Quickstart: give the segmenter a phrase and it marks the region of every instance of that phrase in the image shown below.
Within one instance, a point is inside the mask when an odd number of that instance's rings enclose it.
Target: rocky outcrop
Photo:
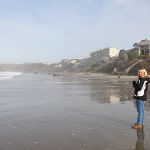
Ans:
[[[128,60],[128,55],[126,50],[122,49],[121,51],[120,49],[118,61],[116,66],[115,69],[117,72],[123,71],[125,68],[124,68],[126,63]]]

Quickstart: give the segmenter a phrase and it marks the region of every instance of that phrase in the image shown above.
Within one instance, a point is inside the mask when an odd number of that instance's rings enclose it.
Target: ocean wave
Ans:
[[[11,79],[16,76],[23,74],[24,73],[18,72],[0,72],[0,80]]]

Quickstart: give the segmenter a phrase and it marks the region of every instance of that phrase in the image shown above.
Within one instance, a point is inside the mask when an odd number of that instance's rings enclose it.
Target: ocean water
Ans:
[[[0,72],[0,80],[11,79],[14,77],[22,74],[21,72]]]
[[[131,85],[132,79],[126,79],[103,76],[99,78],[60,76],[54,76],[43,74],[23,74],[21,75],[13,76],[13,78],[0,81],[0,149],[5,150],[139,150],[141,147],[147,150],[150,146],[150,118],[149,103],[146,104],[145,119],[145,130],[137,132],[136,130],[131,129],[131,125],[135,122],[136,116],[136,109],[134,105],[134,101],[132,95],[133,90]]]

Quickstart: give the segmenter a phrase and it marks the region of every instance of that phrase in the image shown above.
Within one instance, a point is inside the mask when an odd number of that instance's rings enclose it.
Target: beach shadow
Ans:
[[[144,148],[144,130],[142,129],[138,129],[137,132],[137,139],[136,143],[135,150],[147,150],[145,149]]]

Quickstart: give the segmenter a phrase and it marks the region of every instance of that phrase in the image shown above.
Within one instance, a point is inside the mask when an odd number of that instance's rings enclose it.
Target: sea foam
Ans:
[[[11,79],[14,77],[22,74],[21,72],[0,72],[0,80]]]

